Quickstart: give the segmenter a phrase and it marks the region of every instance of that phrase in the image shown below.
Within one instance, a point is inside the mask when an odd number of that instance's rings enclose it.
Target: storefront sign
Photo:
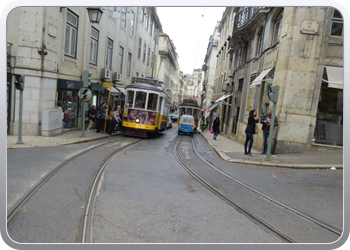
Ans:
[[[58,79],[57,82],[57,89],[79,89],[83,87],[83,82],[81,81],[77,81],[61,79]]]

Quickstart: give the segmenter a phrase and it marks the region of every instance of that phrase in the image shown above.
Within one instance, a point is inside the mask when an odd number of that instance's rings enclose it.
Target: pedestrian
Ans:
[[[249,113],[248,123],[247,127],[245,131],[246,135],[246,138],[244,146],[245,154],[252,155],[251,150],[253,143],[253,135],[258,131],[255,131],[256,123],[260,122],[259,121],[259,119],[254,118],[257,117],[258,117],[258,111],[256,110],[251,110]],[[247,148],[248,142],[250,142],[249,146],[249,150],[247,152]]]
[[[116,107],[114,112],[114,116],[116,121],[115,128],[116,131],[120,131],[120,126],[122,121],[121,120],[120,113],[119,109],[120,111],[120,107]]]
[[[201,128],[202,132],[204,132],[207,124],[207,122],[204,118],[203,116],[202,119],[200,123]]]
[[[269,136],[270,130],[271,120],[273,108],[271,107],[269,110],[269,112],[263,116],[261,120],[263,133],[263,150],[262,154],[264,154],[264,156],[267,152],[268,143],[267,142]],[[276,116],[275,115],[274,127],[277,126],[278,126],[278,120]],[[272,131],[272,139],[274,135],[274,131]]]
[[[111,106],[109,106],[108,110],[107,127],[107,132],[109,135],[109,137],[111,137],[113,132],[114,126],[115,128],[115,123],[114,112]]]
[[[105,121],[106,112],[105,108],[107,107],[107,103],[103,102],[102,102],[99,107],[97,111],[97,122],[96,133],[103,133]]]
[[[95,104],[94,106],[93,104],[91,108],[88,112],[89,124],[86,130],[87,131],[93,131],[92,128],[93,130],[93,126],[96,119],[96,115],[97,113]]]
[[[218,117],[214,120],[213,125],[213,130],[214,134],[213,139],[216,140],[216,138],[218,135],[220,131],[219,132],[220,122],[219,117]]]
[[[209,117],[206,117],[206,128],[205,128],[206,130],[209,124]]]

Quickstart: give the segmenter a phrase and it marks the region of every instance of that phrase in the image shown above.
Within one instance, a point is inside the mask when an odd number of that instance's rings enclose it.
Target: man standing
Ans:
[[[267,152],[268,144],[268,136],[269,138],[271,120],[273,108],[270,108],[268,113],[262,117],[261,122],[263,124],[262,128],[263,132],[263,150],[262,154],[264,154],[264,156]],[[277,116],[275,116],[274,127],[278,126],[278,121]],[[274,135],[274,133],[272,133],[272,138]]]
[[[104,119],[106,114],[105,108],[107,107],[107,103],[103,102],[102,102],[98,109],[97,116],[97,122],[96,133],[102,133],[105,121]]]

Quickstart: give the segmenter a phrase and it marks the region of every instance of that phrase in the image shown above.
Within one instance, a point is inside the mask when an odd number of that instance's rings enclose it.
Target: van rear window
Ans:
[[[189,118],[184,118],[183,122],[187,123],[191,123],[191,119]]]

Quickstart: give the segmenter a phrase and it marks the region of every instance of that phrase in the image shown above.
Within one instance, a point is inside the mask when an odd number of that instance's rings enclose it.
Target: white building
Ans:
[[[48,126],[53,117],[43,120],[42,115],[44,110],[51,110],[57,116],[57,110],[64,110],[66,127],[73,128],[80,128],[82,119],[82,108],[77,93],[83,86],[82,74],[85,69],[93,74],[90,87],[92,93],[92,99],[86,104],[85,111],[92,105],[97,105],[102,101],[108,101],[108,92],[103,87],[102,82],[113,82],[117,88],[113,89],[116,96],[109,101],[112,106],[123,105],[124,87],[131,83],[132,76],[155,77],[159,35],[163,31],[155,7],[102,7],[103,13],[99,24],[90,23],[87,7],[18,7],[10,12],[7,19],[8,75],[8,134],[16,134],[18,130],[18,107],[19,95],[14,87],[14,74],[25,75],[24,101],[23,108],[23,134],[40,135],[50,135],[61,133],[61,120],[53,125]]]

